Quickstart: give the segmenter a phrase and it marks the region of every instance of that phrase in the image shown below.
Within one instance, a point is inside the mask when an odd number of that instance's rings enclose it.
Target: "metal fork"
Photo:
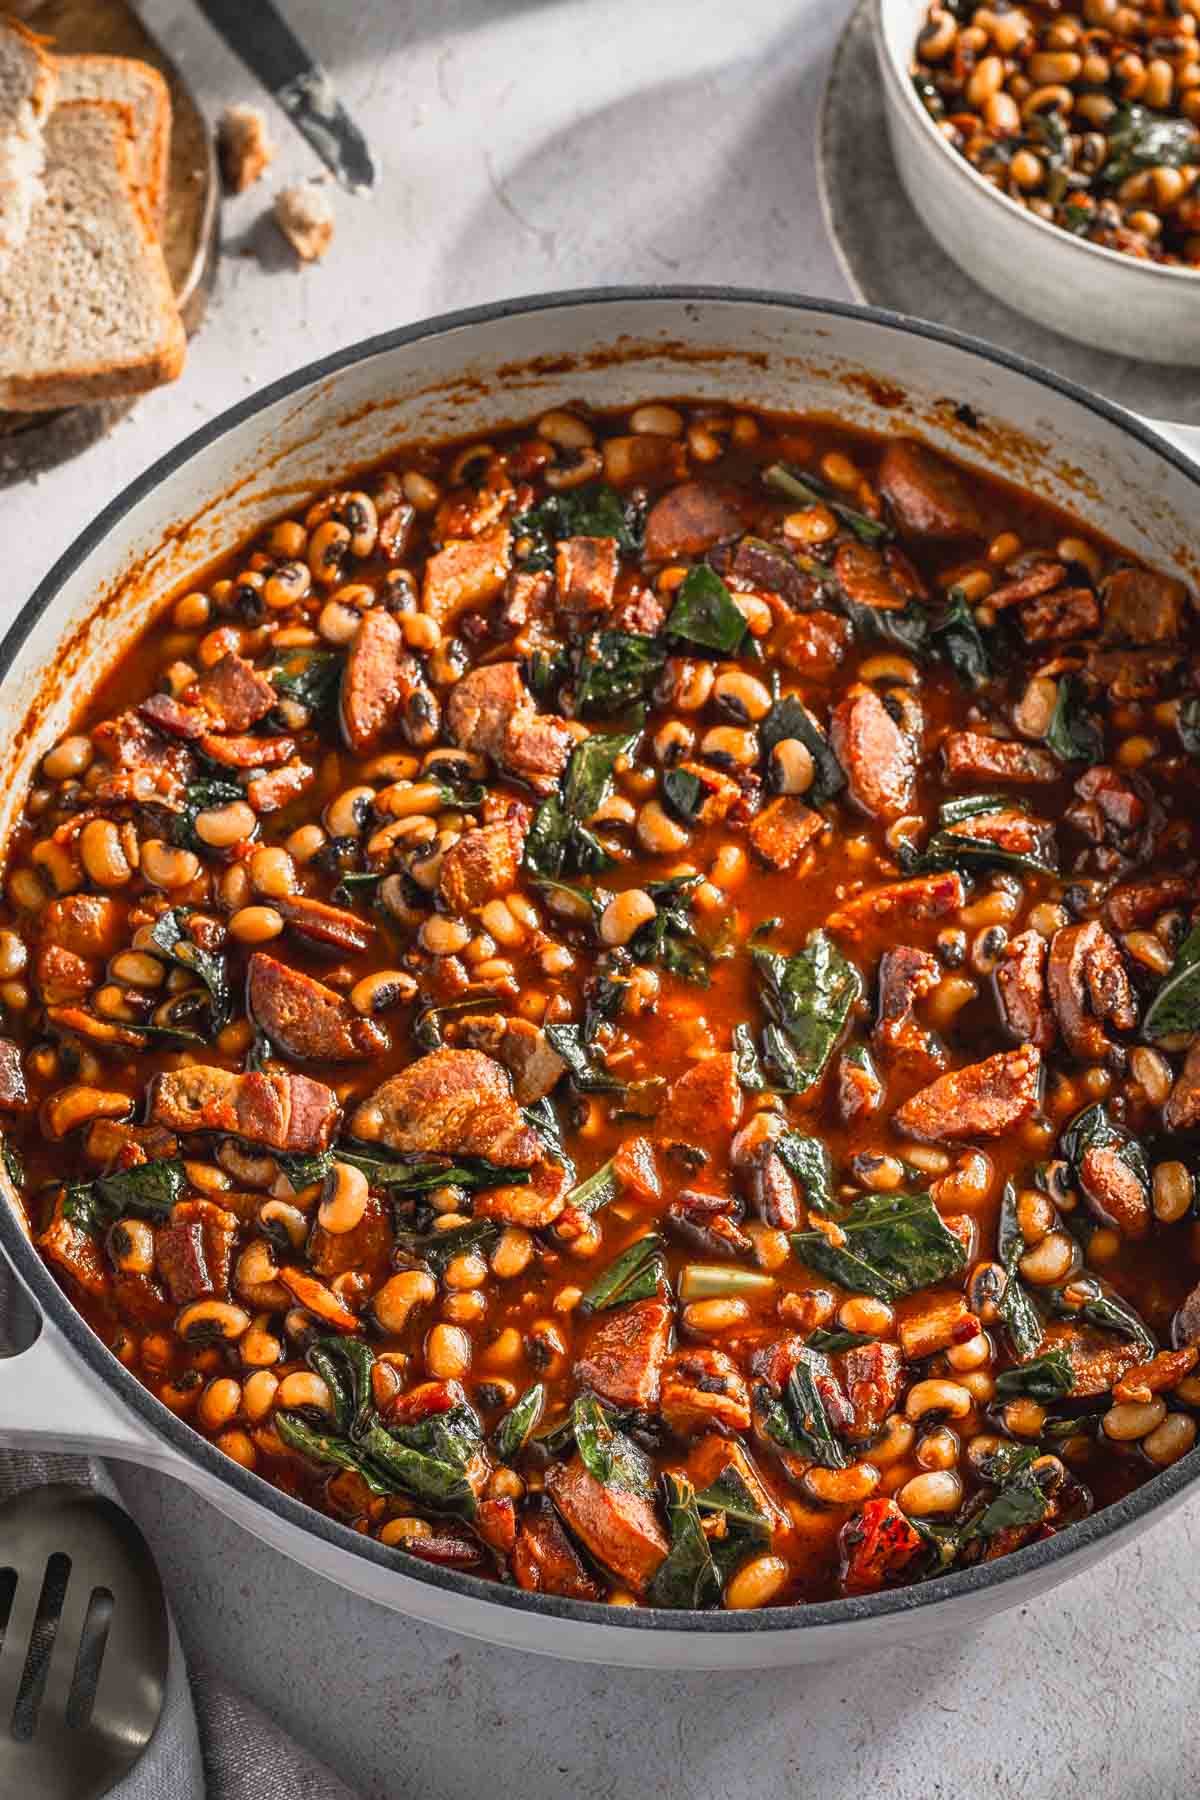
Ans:
[[[68,1484],[29,1490],[0,1506],[0,1796],[13,1800],[87,1800],[104,1795],[139,1758],[152,1735],[163,1707],[168,1657],[167,1612],[158,1573],[143,1536],[125,1512],[106,1498]]]

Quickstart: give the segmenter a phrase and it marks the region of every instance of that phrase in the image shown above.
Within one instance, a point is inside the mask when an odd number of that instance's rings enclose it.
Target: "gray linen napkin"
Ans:
[[[110,1800],[296,1800],[356,1800],[353,1792],[324,1765],[310,1756],[244,1697],[228,1688],[210,1668],[198,1667],[189,1673],[172,1618],[167,1684],[163,1713],[148,1748],[129,1774],[111,1790]],[[119,1503],[119,1497],[102,1464],[82,1457],[25,1454],[0,1448],[0,1500],[51,1482],[74,1482],[98,1490]]]

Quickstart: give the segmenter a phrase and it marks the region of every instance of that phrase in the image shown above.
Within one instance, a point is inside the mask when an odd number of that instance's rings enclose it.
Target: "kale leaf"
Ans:
[[[799,1260],[854,1293],[864,1293],[889,1302],[949,1277],[965,1265],[968,1255],[960,1239],[946,1227],[928,1194],[879,1194],[862,1195],[837,1222],[844,1243],[836,1245],[820,1230],[791,1234],[791,1244]]]
[[[747,622],[720,576],[708,564],[697,564],[690,569],[677,590],[675,600],[664,627],[667,636],[694,649],[724,657],[736,655],[748,631]]]
[[[653,1474],[649,1459],[629,1437],[615,1426],[608,1412],[594,1396],[582,1393],[573,1401],[571,1420],[575,1444],[584,1465],[592,1476],[604,1486],[648,1498],[653,1494]]]
[[[808,749],[813,763],[813,781],[805,796],[809,803],[819,807],[827,804],[843,790],[846,784],[845,774],[826,737],[799,698],[793,695],[777,699],[759,728],[760,743],[764,756],[768,756],[775,745],[786,739],[796,739]]]
[[[633,556],[640,553],[644,537],[645,507],[639,503],[624,500],[610,485],[601,482],[546,496],[535,506],[513,517],[511,523],[514,540],[529,539],[530,547],[518,558],[521,568],[532,572],[553,567],[555,547],[560,539],[580,536],[614,538],[620,551]]]
[[[665,665],[666,649],[659,638],[613,629],[601,629],[588,634],[574,660],[574,687],[575,713],[577,717],[610,716],[647,700]]]
[[[720,1597],[722,1584],[700,1516],[694,1487],[686,1476],[667,1472],[663,1478],[666,1508],[670,1530],[671,1548],[656,1572],[647,1595],[650,1605],[675,1609],[700,1609],[715,1604]]]
[[[65,1216],[80,1227],[95,1234],[101,1233],[127,1213],[150,1219],[167,1220],[176,1202],[182,1199],[189,1187],[185,1167],[182,1159],[172,1158],[152,1161],[99,1177],[91,1183],[73,1184],[66,1189],[63,1208]]]
[[[832,1386],[834,1380],[830,1366],[824,1355],[805,1346],[801,1351],[781,1397],[777,1398],[765,1383],[756,1385],[753,1401],[757,1424],[762,1433],[786,1452],[809,1458],[826,1468],[841,1469],[847,1467],[847,1457],[833,1430],[818,1383],[822,1381]]]
[[[529,1386],[498,1423],[493,1433],[493,1444],[497,1455],[502,1461],[511,1462],[520,1454],[543,1416],[546,1399],[545,1387],[541,1382]]]
[[[964,684],[977,690],[986,684],[993,674],[991,657],[976,619],[961,589],[956,586],[950,590],[946,607],[931,631],[935,654],[943,656]]]
[[[666,1281],[663,1238],[650,1231],[628,1247],[602,1272],[585,1292],[580,1303],[582,1309],[588,1312],[598,1312],[639,1300],[652,1298],[662,1290]]]
[[[802,1092],[819,1080],[846,1025],[852,1006],[862,998],[863,981],[856,967],[846,959],[825,931],[815,931],[802,951],[790,957],[758,946],[750,951],[760,984],[761,997],[771,1020],[762,1037],[764,1059],[779,1070],[787,1091]]]
[[[1015,1188],[1010,1181],[1003,1192],[998,1229],[997,1252],[1006,1277],[1002,1293],[996,1298],[997,1310],[1004,1325],[1013,1354],[1023,1362],[1036,1356],[1043,1337],[1043,1325],[1019,1273],[1018,1264],[1027,1247],[1018,1222]]]

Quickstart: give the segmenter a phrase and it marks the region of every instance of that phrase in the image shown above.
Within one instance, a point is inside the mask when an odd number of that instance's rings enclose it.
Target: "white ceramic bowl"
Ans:
[[[1142,421],[1002,351],[893,315],[799,297],[731,290],[608,290],[517,300],[412,326],[343,350],[267,388],[206,425],[145,472],[89,525],[28,600],[0,648],[0,734],[7,774],[0,791],[0,844],[5,841],[37,765],[111,666],[182,582],[194,583],[214,558],[331,481],[413,439],[486,432],[574,400],[604,408],[685,397],[836,416],[876,433],[914,433],[983,472],[1001,474],[1071,511],[1079,522],[1199,588],[1200,434],[1171,443]],[[607,1606],[532,1594],[431,1565],[357,1534],[245,1471],[168,1410],[102,1344],[65,1296],[30,1242],[0,1174],[0,1244],[43,1318],[40,1338],[23,1354],[0,1362],[0,1444],[127,1458],[171,1473],[279,1551],[396,1611],[496,1643],[564,1658],[652,1668],[731,1669],[820,1661],[945,1633],[1027,1600],[1096,1560],[1180,1501],[1200,1474],[1200,1448],[1113,1506],[1015,1554],[909,1588],[804,1607],[693,1613]]]
[[[1075,237],[1040,218],[992,186],[941,135],[916,92],[909,72],[916,40],[929,0],[871,0],[876,47],[894,156],[907,196],[936,242],[983,288],[1040,324],[1093,347],[1119,355],[1173,365],[1200,366],[1200,271],[1144,262]],[[886,221],[880,221],[880,254],[886,254]]]

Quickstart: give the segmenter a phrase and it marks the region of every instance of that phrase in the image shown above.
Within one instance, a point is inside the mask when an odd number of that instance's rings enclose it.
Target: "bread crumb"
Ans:
[[[226,107],[218,124],[218,145],[222,176],[227,191],[239,195],[260,179],[276,155],[276,147],[269,135],[266,119],[262,112],[250,105],[237,104]]]
[[[326,190],[311,183],[301,183],[281,191],[276,197],[274,211],[279,227],[302,261],[320,260],[329,248],[334,232],[334,210]]]

